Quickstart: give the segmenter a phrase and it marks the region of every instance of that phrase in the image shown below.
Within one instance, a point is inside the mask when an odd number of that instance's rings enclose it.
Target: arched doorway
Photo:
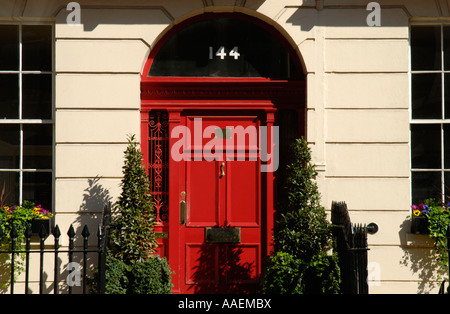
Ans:
[[[305,78],[298,58],[293,49],[279,33],[261,20],[239,13],[209,13],[189,19],[175,26],[161,38],[151,53],[143,72],[141,83],[141,146],[155,195],[157,216],[159,220],[157,230],[160,235],[160,254],[167,256],[173,271],[174,292],[187,293],[231,293],[256,292],[265,257],[270,254],[277,192],[277,180],[283,177],[283,164],[287,160],[285,153],[289,140],[305,134]]]

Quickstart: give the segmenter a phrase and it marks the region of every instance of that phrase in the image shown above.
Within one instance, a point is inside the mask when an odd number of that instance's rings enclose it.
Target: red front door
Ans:
[[[256,116],[186,116],[185,125],[191,134],[185,138],[187,144],[183,148],[184,158],[185,186],[181,193],[180,210],[180,254],[183,272],[180,287],[182,293],[232,293],[257,292],[261,266],[261,182],[260,159],[258,158],[259,120]]]

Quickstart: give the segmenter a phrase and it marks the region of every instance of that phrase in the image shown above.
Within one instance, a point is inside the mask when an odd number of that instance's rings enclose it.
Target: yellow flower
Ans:
[[[421,213],[420,210],[414,210],[413,213],[415,216],[420,216]]]
[[[8,211],[9,210],[9,206],[5,206],[4,209],[4,211]]]
[[[12,218],[12,215],[7,215],[7,218]]]

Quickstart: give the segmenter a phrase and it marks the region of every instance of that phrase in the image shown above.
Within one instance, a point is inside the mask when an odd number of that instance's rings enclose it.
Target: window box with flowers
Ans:
[[[15,239],[15,251],[23,251],[25,242],[25,232],[28,226],[36,228],[40,228],[43,222],[46,228],[47,234],[49,233],[50,219],[54,216],[51,212],[45,209],[41,206],[25,200],[21,206],[0,206],[0,214],[1,240],[0,245],[1,249],[6,251],[11,249],[11,232],[14,226],[16,236]],[[0,257],[0,276],[9,271],[10,259],[9,254],[2,254]],[[16,262],[15,267],[14,281],[16,280],[18,275],[24,270],[24,253],[16,253],[19,258]],[[7,282],[3,282],[2,288],[6,288],[11,283]]]
[[[9,241],[10,235],[13,225],[14,225],[18,235],[18,239],[21,240],[28,225],[30,225],[32,231],[32,235],[37,235],[42,225],[46,228],[47,235],[50,231],[50,219],[54,216],[49,210],[45,209],[40,205],[36,205],[33,203],[28,201],[24,201],[22,206],[4,206],[0,211],[0,220],[2,236],[2,245]]]
[[[423,228],[423,226],[417,227],[420,223],[415,219],[426,216],[427,220],[426,224],[428,229],[427,233],[434,243],[434,248],[437,254],[437,260],[441,266],[441,271],[446,272],[448,269],[447,235],[447,231],[450,221],[450,202],[445,203],[440,200],[431,199],[423,200],[423,204],[411,206],[413,220],[412,229]]]
[[[411,228],[411,233],[418,234],[429,234],[429,222],[427,214],[432,209],[427,205],[422,203],[418,205],[415,205],[415,204],[411,206],[412,212],[412,216],[411,214],[412,219]]]

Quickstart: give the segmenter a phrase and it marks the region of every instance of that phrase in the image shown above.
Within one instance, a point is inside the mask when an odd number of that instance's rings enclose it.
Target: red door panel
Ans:
[[[248,244],[244,245],[234,245],[236,246],[228,245],[226,255],[223,260],[226,264],[226,270],[224,273],[227,278],[227,283],[231,285],[249,284],[253,284],[257,283],[260,268],[259,261],[260,250],[259,249],[259,244],[252,245]]]
[[[216,285],[219,283],[218,250],[216,246],[208,245],[201,243],[198,244],[188,243],[186,245],[186,284],[193,285]]]
[[[219,195],[218,179],[216,174],[217,170],[217,165],[215,162],[195,161],[189,161],[186,168],[187,172],[187,184],[186,188],[187,208],[187,226],[203,226],[203,227],[219,225],[219,203],[218,193]]]
[[[257,286],[260,270],[260,244],[235,245],[231,244],[200,244],[188,243],[186,246],[186,281],[187,293],[229,293],[250,292],[254,291],[251,286]]]
[[[227,221],[230,226],[235,226],[258,227],[259,225],[260,205],[260,169],[257,161],[227,161],[227,209]]]
[[[186,123],[191,133],[191,145],[186,148],[192,158],[185,160],[187,216],[186,224],[181,226],[184,242],[180,244],[185,262],[185,277],[184,284],[181,288],[181,293],[224,293],[255,292],[260,274],[261,250],[261,194],[260,160],[249,155],[258,151],[259,120],[254,117],[243,117],[221,116],[219,117],[186,117]],[[221,240],[211,243],[206,242],[206,227],[223,228],[232,228],[240,232],[240,241]],[[203,159],[198,158],[203,151]]]

